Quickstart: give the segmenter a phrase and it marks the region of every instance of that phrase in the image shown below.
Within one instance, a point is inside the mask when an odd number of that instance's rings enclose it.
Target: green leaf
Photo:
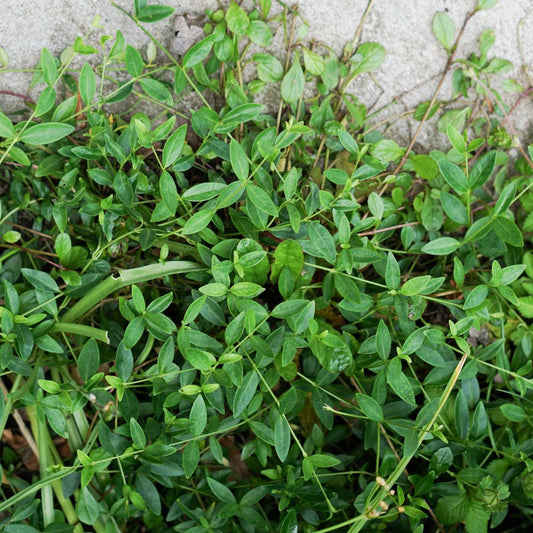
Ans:
[[[284,76],[281,85],[281,95],[283,100],[290,104],[297,102],[303,95],[305,83],[305,77],[300,63],[299,54],[296,53],[292,64],[290,68]]]
[[[400,269],[397,260],[391,252],[388,252],[386,268],[385,273],[385,279],[387,287],[390,290],[399,288],[401,283]]]
[[[435,36],[448,52],[450,52],[454,43],[455,27],[450,17],[445,12],[437,12],[433,19],[433,31]]]
[[[85,344],[81,350],[78,359],[78,369],[83,380],[86,382],[96,373],[100,364],[100,354],[98,345],[95,339],[91,337]]]
[[[148,5],[137,11],[136,14],[137,19],[142,22],[151,23],[157,22],[165,19],[171,16],[174,12],[175,8],[163,5],[155,4],[151,4],[153,5]]]
[[[167,168],[175,163],[181,155],[185,140],[187,131],[187,124],[184,124],[177,128],[165,143],[162,161],[164,168]]]
[[[238,388],[234,397],[233,406],[233,415],[236,419],[247,408],[254,395],[260,380],[260,379],[256,371],[252,371],[244,376],[241,386]]]
[[[411,385],[407,377],[403,374],[401,366],[401,361],[397,356],[389,362],[386,373],[386,378],[387,382],[394,392],[403,400],[411,405],[416,406],[415,396]]]
[[[521,406],[515,404],[507,403],[500,406],[500,410],[508,420],[518,423],[523,421],[527,419],[527,414]]]
[[[462,225],[466,225],[469,223],[466,208],[460,200],[454,196],[446,192],[441,192],[440,198],[442,206],[447,216],[452,220],[457,223]]]
[[[136,49],[129,45],[126,46],[125,61],[125,65],[128,72],[133,78],[137,78],[142,75],[144,67],[144,62],[140,54]]]
[[[55,281],[48,273],[36,270],[25,268],[21,268],[21,271],[25,279],[33,286],[37,289],[40,289],[46,291],[59,292],[60,290]]]
[[[340,295],[345,299],[350,302],[357,304],[360,302],[360,292],[358,287],[354,280],[346,275],[342,273],[335,273],[334,278],[335,282],[335,286]]]
[[[257,73],[260,80],[269,83],[273,83],[282,79],[284,71],[283,70],[283,66],[279,60],[274,56],[270,54],[254,54],[253,59],[257,64]]]
[[[222,483],[210,477],[206,477],[209,487],[217,499],[225,503],[235,503],[236,499],[234,495],[228,487]]]
[[[314,466],[320,468],[330,468],[339,465],[341,461],[337,458],[330,455],[322,454],[314,454],[307,457]]]
[[[371,420],[378,422],[382,422],[384,420],[383,411],[379,403],[373,398],[365,394],[357,393],[356,396],[356,400],[358,404],[360,409],[366,417],[367,416]]]
[[[134,445],[137,449],[145,449],[147,441],[143,430],[139,423],[132,417],[129,423],[130,434]]]
[[[240,6],[233,0],[231,0],[230,4],[226,12],[225,17],[228,29],[233,33],[239,36],[241,36],[245,34],[250,22],[249,18],[245,10]]]
[[[201,63],[208,56],[211,51],[213,47],[214,41],[214,35],[210,35],[197,43],[192,46],[185,54],[183,58],[182,64],[184,69],[191,68]]]
[[[446,160],[438,161],[438,165],[442,175],[446,181],[455,192],[462,194],[467,191],[467,179],[465,174],[461,168],[454,164]]]
[[[263,47],[267,47],[272,45],[273,39],[272,31],[268,25],[264,21],[260,20],[252,20],[247,28],[246,33],[252,42],[258,45]]]
[[[420,276],[407,280],[401,288],[400,293],[406,296],[412,296],[423,293],[424,289],[428,286],[431,281],[431,276],[426,275],[424,276]]]
[[[205,210],[205,209],[196,213],[188,220],[184,226],[181,231],[183,235],[187,235],[199,232],[207,226],[211,221],[215,213],[215,210]]]
[[[20,134],[19,140],[28,144],[39,145],[45,145],[59,140],[72,133],[75,129],[73,125],[51,122],[49,123],[39,124],[31,126]]]
[[[291,436],[289,424],[285,416],[279,416],[274,427],[274,443],[275,449],[280,461],[284,462],[287,457],[290,448]]]
[[[79,81],[79,88],[80,94],[85,104],[90,105],[92,102],[96,93],[96,77],[92,68],[89,63],[85,63],[81,70]],[[55,94],[54,97],[55,100]]]
[[[204,350],[196,348],[187,348],[185,351],[185,357],[190,364],[195,368],[201,371],[206,372],[210,370],[216,362],[216,358],[210,353]]]
[[[328,230],[318,222],[316,221],[309,223],[308,228],[309,237],[314,249],[314,254],[325,259],[331,264],[334,264],[336,260],[336,249],[334,239]]]
[[[517,182],[513,181],[504,187],[504,188],[500,194],[494,208],[494,215],[499,215],[505,212],[514,200],[517,186]]]
[[[123,338],[124,346],[128,349],[133,348],[139,341],[144,331],[145,323],[143,317],[138,316],[131,320],[127,326],[124,335],[124,340]]]
[[[9,138],[13,137],[15,132],[14,126],[10,120],[7,116],[0,112],[0,137]]]
[[[464,440],[467,438],[469,429],[469,419],[470,415],[465,395],[462,389],[460,389],[457,394],[455,401],[454,412],[454,422],[458,438]]]
[[[516,224],[506,216],[500,215],[495,218],[493,222],[496,234],[505,242],[516,247],[524,247],[524,242],[522,233]]]
[[[482,10],[489,9],[493,7],[497,4],[499,0],[478,0],[476,8],[480,10]]]
[[[518,308],[521,314],[526,318],[533,318],[533,296],[526,296],[518,298],[519,303]]]
[[[177,208],[178,202],[178,194],[176,184],[173,178],[167,171],[163,171],[160,178],[159,183],[159,187],[162,200],[170,215],[170,216],[174,216]]]
[[[465,517],[465,528],[467,533],[487,533],[491,514],[479,500],[472,499],[469,504]]]
[[[276,217],[278,214],[278,209],[274,203],[269,195],[261,188],[253,184],[248,183],[245,188],[248,197],[255,207],[261,211],[269,215]]]
[[[238,297],[247,298],[254,298],[260,294],[265,291],[265,288],[255,283],[249,282],[238,282],[231,287],[229,292],[234,295]]]
[[[100,515],[100,507],[97,501],[91,493],[88,488],[82,488],[76,501],[76,515],[80,522],[90,525],[94,524],[98,519]]]
[[[41,66],[46,84],[50,87],[54,85],[56,81],[58,76],[58,72],[55,59],[47,48],[43,48],[41,54]]]
[[[474,288],[468,295],[465,299],[465,302],[463,306],[464,310],[475,308],[483,304],[487,298],[489,290],[487,286],[483,285],[479,285]]]
[[[276,318],[288,318],[294,315],[299,313],[306,307],[309,302],[308,300],[300,299],[294,299],[282,302],[274,307],[275,308],[271,311],[271,315]]]
[[[194,440],[187,443],[182,453],[182,465],[185,476],[187,479],[191,478],[195,471],[198,465],[200,458],[200,451],[198,443],[196,440]]]
[[[244,149],[238,141],[232,139],[230,143],[230,159],[231,165],[235,174],[240,181],[244,181],[248,178],[249,172],[249,163],[247,155]]]
[[[433,255],[449,255],[460,247],[461,243],[455,239],[450,237],[442,237],[428,243],[423,247],[421,251],[428,254]]]
[[[142,88],[146,93],[149,96],[157,101],[165,103],[172,99],[170,91],[167,88],[163,83],[157,80],[150,78],[142,78],[138,80],[138,81]]]
[[[295,240],[288,239],[279,243],[274,252],[274,262],[271,268],[271,280],[275,282],[277,281],[282,270],[286,267],[291,271],[295,278],[301,275],[304,265],[304,255],[301,247]]]
[[[491,151],[483,156],[472,168],[468,177],[468,183],[469,189],[473,190],[482,186],[489,180],[495,167],[497,152],[495,151]]]
[[[355,139],[349,133],[345,131],[340,129],[337,133],[340,142],[346,150],[347,150],[352,154],[357,155],[359,152],[359,148],[357,143]],[[339,169],[330,169],[333,170],[341,170]]]
[[[207,410],[204,399],[201,395],[198,395],[195,400],[191,409],[190,413],[189,418],[193,423],[191,431],[195,437],[199,437],[203,432],[206,426],[207,422]]]
[[[459,153],[464,154],[466,151],[467,146],[466,145],[465,137],[460,133],[457,130],[452,124],[446,124],[446,132],[449,139],[452,145]]]
[[[303,54],[304,64],[306,71],[313,75],[318,76],[322,75],[324,71],[325,66],[324,59],[319,55],[313,52],[307,48],[303,47],[302,50]]]
[[[350,58],[350,62],[354,65],[354,73],[361,74],[361,73],[373,71],[381,65],[385,59],[386,54],[385,49],[381,44],[373,42],[368,42],[359,46],[355,54]]]
[[[380,319],[376,332],[376,346],[379,357],[383,360],[385,360],[389,357],[392,343],[391,338],[390,332],[384,321]]]
[[[230,110],[223,118],[223,122],[226,124],[241,124],[248,121],[252,120],[262,113],[265,106],[261,104],[253,103],[245,103],[235,108]]]

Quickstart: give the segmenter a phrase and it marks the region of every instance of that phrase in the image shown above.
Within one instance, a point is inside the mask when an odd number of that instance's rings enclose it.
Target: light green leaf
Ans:
[[[433,19],[433,31],[435,36],[449,53],[454,43],[455,31],[455,27],[450,17],[446,13],[442,12],[437,12]]]
[[[96,91],[96,77],[92,68],[89,63],[85,63],[81,70],[79,81],[79,88],[80,94],[85,104],[90,105],[94,98]]]
[[[175,163],[181,155],[185,140],[187,131],[187,124],[184,124],[175,130],[165,143],[162,160],[164,168],[167,168]]]
[[[281,95],[283,100],[291,104],[297,102],[303,95],[305,83],[305,80],[298,53],[296,53],[292,64],[290,68],[284,76],[281,85]]]
[[[447,255],[453,252],[460,247],[461,243],[455,239],[450,237],[442,237],[428,243],[423,247],[421,251],[428,254],[433,255]]]
[[[61,139],[68,135],[74,131],[74,126],[67,124],[51,122],[49,123],[39,124],[31,126],[21,134],[19,140],[28,144],[39,145],[43,145],[51,143]]]
[[[230,143],[230,159],[231,165],[237,177],[240,181],[244,181],[248,178],[249,172],[249,163],[247,155],[244,149],[238,141],[232,139]]]

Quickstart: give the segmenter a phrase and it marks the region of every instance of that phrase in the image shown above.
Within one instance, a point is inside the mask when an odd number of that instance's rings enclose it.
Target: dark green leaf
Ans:
[[[100,364],[100,354],[98,345],[95,339],[92,338],[87,341],[80,352],[78,359],[78,369],[82,378],[87,382],[97,371]]]
[[[381,407],[377,401],[373,398],[365,394],[357,393],[356,397],[359,407],[365,416],[366,416],[371,420],[378,422],[382,422],[384,419],[383,415],[383,411]]]

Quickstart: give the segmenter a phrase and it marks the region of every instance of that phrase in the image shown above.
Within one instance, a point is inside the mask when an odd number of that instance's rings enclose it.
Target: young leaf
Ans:
[[[448,52],[450,52],[454,43],[455,29],[454,25],[450,17],[446,13],[442,12],[437,12],[433,19],[433,31],[435,36]]]

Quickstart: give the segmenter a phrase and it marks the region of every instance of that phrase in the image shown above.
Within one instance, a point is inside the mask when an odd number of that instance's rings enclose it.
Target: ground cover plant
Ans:
[[[454,55],[469,18],[496,1],[480,0],[459,32],[445,13],[436,13],[432,29],[450,57],[433,98],[409,112],[419,124],[407,148],[386,135],[394,121],[369,112],[347,89],[353,80],[379,67],[386,54],[381,44],[359,41],[359,29],[340,58],[324,47],[305,44],[305,26],[291,7],[272,13],[269,0],[258,0],[250,13],[232,0],[226,10],[207,12],[204,37],[179,58],[169,53],[154,38],[144,51],[125,43],[120,30],[93,49],[81,37],[57,59],[45,48],[32,83],[40,92],[35,102],[26,98],[20,115],[0,114],[1,213],[0,370],[1,485],[0,528],[4,532],[130,531],[245,532],[346,531],[516,531],[531,528],[533,493],[532,369],[533,257],[531,250],[533,149],[513,135],[512,112],[531,90],[504,76],[510,62],[491,56],[492,32],[481,34],[479,53],[460,59]],[[149,34],[150,24],[172,15],[174,9],[137,0],[127,15]],[[416,153],[416,136],[430,119],[447,135],[447,149]],[[273,33],[281,25],[286,46],[284,58],[270,54]],[[439,91],[451,71],[454,94],[449,101],[440,100]],[[272,114],[259,101],[266,94],[280,94]],[[501,80],[516,102],[508,104],[492,82]],[[138,109],[149,101],[151,112]]]

